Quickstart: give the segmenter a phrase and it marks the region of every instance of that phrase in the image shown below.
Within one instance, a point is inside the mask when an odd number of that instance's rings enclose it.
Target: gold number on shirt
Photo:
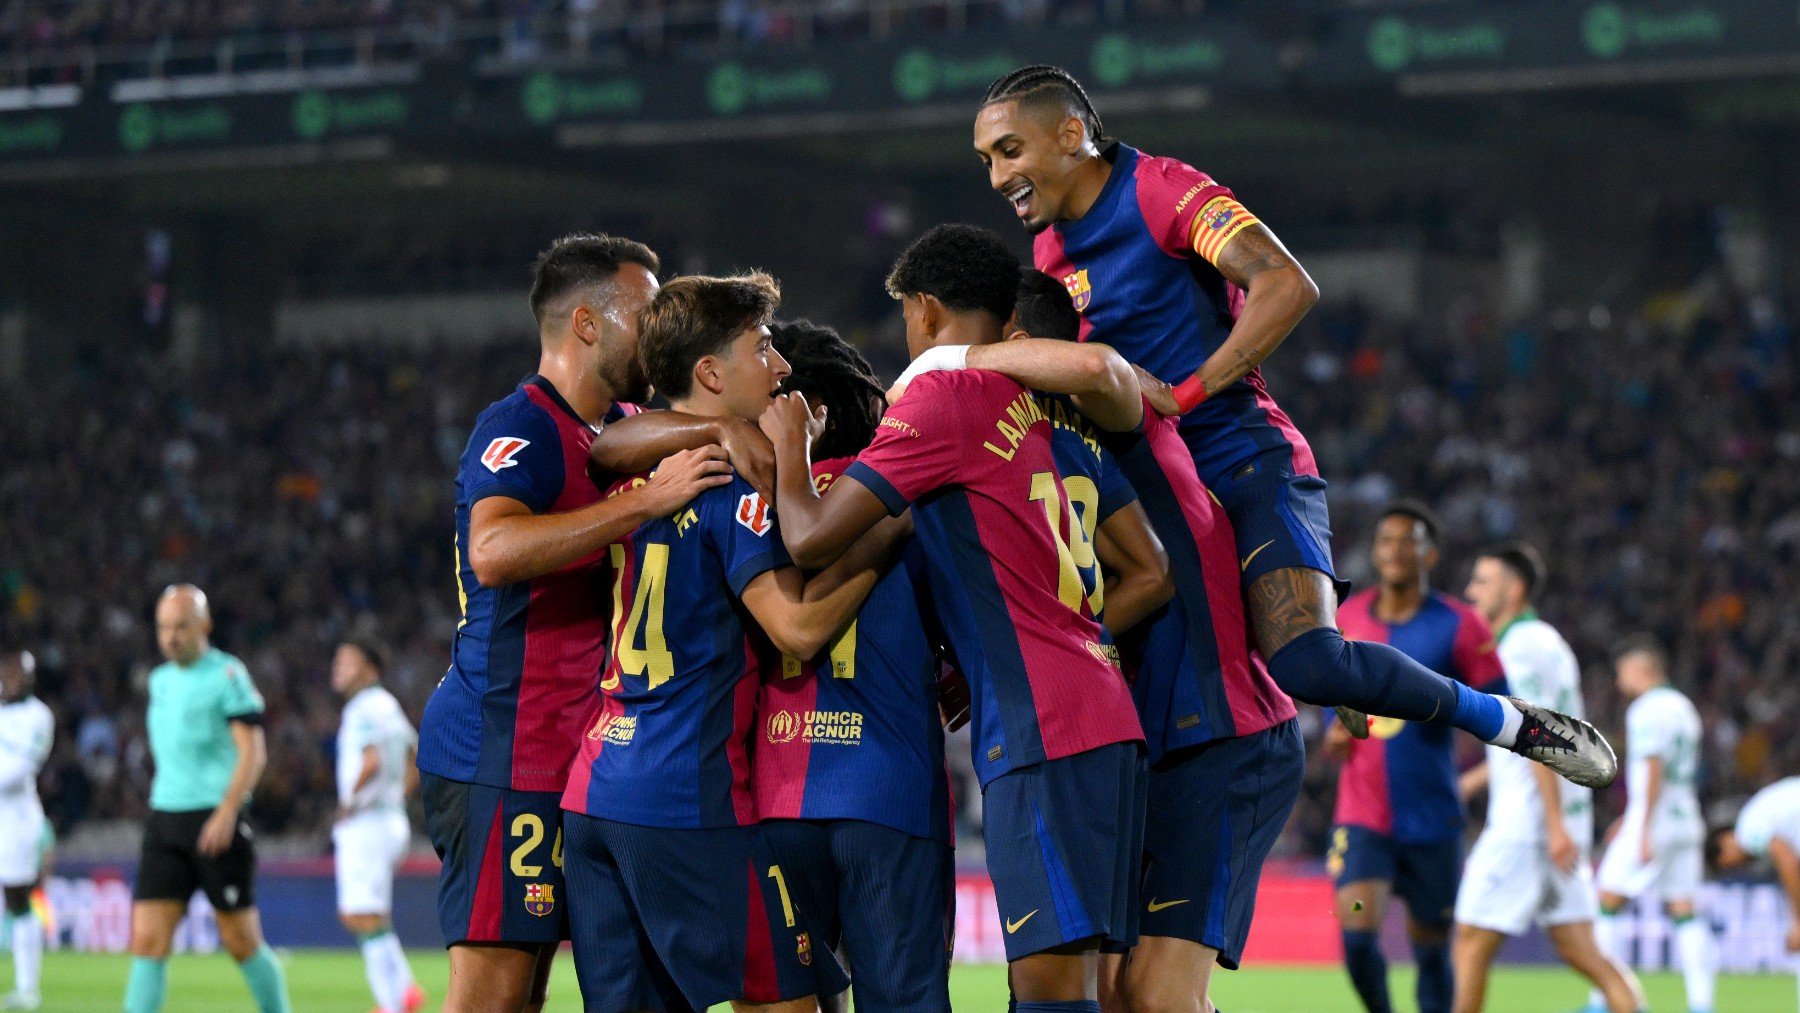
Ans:
[[[510,856],[510,866],[514,875],[524,878],[534,878],[542,874],[542,865],[528,864],[526,860],[530,855],[543,842],[544,826],[541,818],[534,813],[520,813],[511,824],[511,835],[515,838],[523,838],[522,842],[515,846]]]
[[[623,585],[626,559],[624,546],[615,542],[610,548],[610,558],[615,573],[613,600],[615,630],[613,652],[623,674],[648,677],[651,690],[673,677],[674,663],[664,635],[664,604],[670,546],[660,543],[646,543],[630,612],[623,626],[618,624],[618,616],[623,610]],[[640,625],[643,631],[642,647],[638,646]]]
[[[782,906],[786,927],[791,928],[795,927],[796,921],[795,913],[782,871],[778,865],[771,865],[766,875],[775,882]]]
[[[830,673],[833,678],[854,679],[857,638],[857,622],[853,620],[850,625],[829,644]],[[783,655],[783,679],[797,678],[804,671],[802,661],[791,656]]]
[[[1091,612],[1097,616],[1103,607],[1104,591],[1099,575],[1093,571],[1097,561],[1092,539],[1098,522],[1099,493],[1095,483],[1085,476],[1073,476],[1063,481],[1059,497],[1056,476],[1048,471],[1033,474],[1029,499],[1041,504],[1057,550],[1059,566],[1058,599],[1072,611],[1079,611],[1085,595]],[[1070,501],[1072,515],[1066,529],[1062,518],[1062,500],[1065,496]],[[1091,578],[1092,592],[1087,590]]]

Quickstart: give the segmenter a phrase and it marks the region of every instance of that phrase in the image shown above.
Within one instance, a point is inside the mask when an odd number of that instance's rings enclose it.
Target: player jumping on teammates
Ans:
[[[1489,787],[1485,827],[1469,855],[1457,900],[1454,951],[1457,1013],[1476,1013],[1483,1009],[1492,962],[1506,938],[1523,934],[1534,921],[1540,924],[1560,957],[1604,992],[1610,1013],[1631,1013],[1645,1005],[1635,976],[1599,950],[1592,927],[1599,908],[1589,854],[1594,837],[1591,791],[1562,783],[1549,770],[1490,745],[1485,766],[1465,776],[1465,787],[1484,781]],[[1521,698],[1578,717],[1583,716],[1579,666],[1573,651],[1555,629],[1538,617],[1532,603],[1545,582],[1543,558],[1527,543],[1510,543],[1487,549],[1477,559],[1465,595],[1491,627],[1498,631],[1498,651],[1511,691]]]
[[[873,442],[822,495],[811,481],[809,449],[829,419],[814,415],[801,395],[783,395],[762,421],[776,449],[779,513],[786,545],[802,567],[828,564],[884,517],[911,509],[929,569],[934,610],[971,691],[973,762],[983,788],[987,860],[1004,929],[1011,989],[1018,1013],[1097,1013],[1098,950],[1103,940],[1134,944],[1145,783],[1142,731],[1114,649],[1093,617],[1060,520],[1071,508],[1055,464],[1048,419],[1028,389],[995,371],[963,370],[921,374],[883,417]],[[889,292],[901,301],[909,351],[915,358],[931,346],[998,342],[1016,301],[1019,262],[993,234],[964,225],[932,228],[901,255],[888,279]]]
[[[1460,870],[1463,816],[1449,727],[1387,718],[1373,720],[1370,737],[1357,740],[1335,723],[1328,732],[1327,750],[1348,756],[1340,776],[1328,868],[1337,883],[1337,908],[1349,976],[1369,1013],[1387,1013],[1392,1009],[1378,935],[1391,893],[1404,900],[1417,968],[1416,996],[1421,1013],[1451,1013],[1454,979],[1448,945]],[[1462,601],[1430,590],[1428,578],[1438,559],[1438,524],[1424,506],[1401,500],[1385,508],[1378,520],[1372,554],[1380,584],[1348,598],[1338,616],[1346,639],[1386,644],[1439,671],[1451,671],[1473,687],[1504,690],[1505,677],[1488,624]]]
[[[1598,870],[1601,916],[1597,924],[1599,943],[1608,955],[1624,965],[1619,913],[1628,900],[1658,897],[1675,925],[1675,937],[1690,1013],[1711,1013],[1719,958],[1711,924],[1695,908],[1704,877],[1704,822],[1697,791],[1703,727],[1692,701],[1668,683],[1666,654],[1655,640],[1645,636],[1628,639],[1615,654],[1616,684],[1626,701],[1627,807],[1615,826]],[[1603,1008],[1605,998],[1596,992],[1590,996],[1590,1008]]]
[[[593,591],[610,544],[650,518],[668,515],[703,489],[728,482],[725,454],[716,447],[681,454],[662,464],[654,481],[607,499],[586,466],[595,432],[630,413],[650,389],[638,359],[638,315],[657,290],[658,257],[641,243],[604,235],[575,235],[558,240],[538,258],[529,302],[539,329],[539,371],[480,415],[458,465],[455,517],[457,584],[461,611],[450,667],[425,707],[418,756],[427,829],[440,859],[439,919],[451,966],[444,1007],[449,1013],[540,1010],[557,944],[568,936],[563,890],[560,796],[595,695],[595,676],[605,655],[606,603]]]
[[[380,1013],[415,1013],[426,1001],[391,924],[394,874],[412,839],[405,800],[417,786],[415,760],[417,736],[396,698],[380,683],[387,664],[385,648],[370,638],[351,637],[339,645],[334,655],[331,677],[332,689],[346,699],[336,744],[337,817],[332,830],[339,919],[357,940],[365,962],[366,974]]]
[[[1318,299],[1316,285],[1272,233],[1224,187],[1185,163],[1144,154],[1109,137],[1076,79],[1056,67],[1030,65],[991,84],[975,121],[974,145],[994,189],[1005,197],[1034,239],[1035,266],[1066,284],[1084,318],[1082,337],[1102,341],[1173,387],[1198,473],[1231,517],[1256,642],[1281,688],[1299,699],[1413,721],[1450,724],[1548,765],[1576,783],[1602,787],[1616,778],[1617,762],[1605,740],[1586,722],[1475,691],[1383,645],[1354,643],[1339,634],[1324,487],[1308,444],[1266,391],[1258,367]],[[1367,722],[1346,714],[1352,734],[1366,734]]]
[[[1142,937],[1128,959],[1108,952],[1102,963],[1101,993],[1107,1008],[1211,1010],[1208,989],[1213,966],[1238,967],[1253,913],[1260,871],[1298,796],[1305,761],[1293,703],[1274,683],[1249,644],[1230,525],[1197,476],[1174,419],[1150,411],[1145,397],[1167,398],[1167,387],[1153,382],[1145,391],[1131,367],[1109,347],[1076,343],[1080,319],[1065,288],[1038,270],[1024,269],[1008,343],[931,349],[909,368],[989,368],[1036,387],[1074,395],[1078,410],[1092,418],[1059,422],[1054,438],[1065,443],[1077,425],[1087,440],[1106,445],[1136,492],[1166,559],[1177,594],[1121,642],[1149,749],[1150,771],[1140,912]]]
[[[0,999],[0,1009],[37,1009],[41,1004],[39,985],[46,927],[32,911],[31,895],[43,875],[42,858],[47,822],[37,790],[38,777],[51,751],[55,719],[47,706],[33,695],[36,660],[30,652],[17,651],[0,658],[0,829],[0,883],[10,924],[15,983],[13,992]]]
[[[251,831],[241,812],[266,765],[262,699],[241,661],[209,644],[212,622],[206,594],[192,585],[173,585],[163,592],[155,611],[158,646],[166,661],[150,672],[147,726],[155,771],[133,894],[130,940],[132,960],[124,1002],[125,1013],[157,1013],[165,1003],[167,962],[175,932],[197,887],[204,891],[215,912],[221,943],[239,966],[261,1013],[287,1013],[291,1009],[284,972],[262,933],[254,892],[255,856]]]

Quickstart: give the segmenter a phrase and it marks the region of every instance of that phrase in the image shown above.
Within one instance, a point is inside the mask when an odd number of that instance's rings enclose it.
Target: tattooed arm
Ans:
[[[1230,334],[1192,378],[1175,388],[1186,409],[1240,380],[1272,353],[1318,300],[1319,290],[1307,273],[1268,228],[1258,222],[1240,230],[1216,255],[1216,265],[1225,278],[1246,292],[1245,303]]]

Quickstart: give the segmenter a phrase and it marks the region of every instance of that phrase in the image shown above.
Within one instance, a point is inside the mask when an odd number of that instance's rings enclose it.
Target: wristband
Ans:
[[[927,350],[915,359],[896,381],[896,385],[906,385],[925,372],[944,370],[954,371],[966,368],[966,360],[971,346],[963,345],[940,345]]]
[[[1173,396],[1182,413],[1186,414],[1207,399],[1207,393],[1198,375],[1194,375],[1183,381],[1172,389]]]

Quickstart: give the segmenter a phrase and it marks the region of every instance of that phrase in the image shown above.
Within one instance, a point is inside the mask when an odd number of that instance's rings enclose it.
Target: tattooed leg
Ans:
[[[1335,625],[1336,601],[1329,578],[1319,571],[1297,567],[1274,570],[1252,582],[1248,595],[1252,625],[1260,648],[1278,685],[1297,699],[1320,706],[1343,706],[1376,715],[1415,721],[1451,723],[1458,710],[1459,684],[1425,667],[1388,645],[1344,640]]]

